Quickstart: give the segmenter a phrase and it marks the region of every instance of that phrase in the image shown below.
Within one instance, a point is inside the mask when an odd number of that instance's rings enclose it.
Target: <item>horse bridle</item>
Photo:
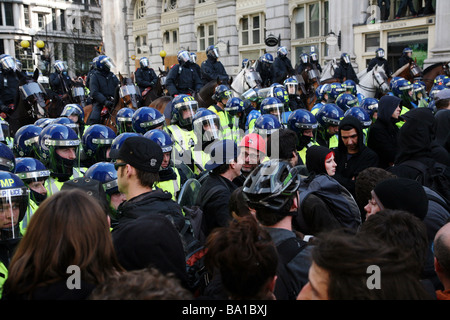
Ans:
[[[386,84],[387,86],[387,83],[385,79],[383,79],[381,83],[378,80],[377,74],[376,74],[374,70],[373,74],[373,78],[374,76],[376,82],[378,85],[379,86],[374,89],[370,88],[366,86],[359,84],[360,87],[367,91],[372,92],[376,92],[377,90],[382,88],[383,84]],[[381,77],[380,73],[378,71],[378,75]],[[387,77],[386,78],[387,80]]]

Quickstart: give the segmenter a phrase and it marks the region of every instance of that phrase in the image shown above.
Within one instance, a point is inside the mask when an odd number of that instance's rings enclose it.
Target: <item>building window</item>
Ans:
[[[263,13],[245,16],[241,19],[240,27],[241,31],[241,45],[245,46],[251,44],[260,44],[263,42],[264,32],[263,32],[265,25],[265,18]]]
[[[9,2],[5,3],[4,4],[5,22],[6,26],[14,26],[13,10],[12,3],[7,3]]]
[[[376,34],[366,34],[365,37],[365,52],[375,52],[380,46],[380,37],[379,33],[374,33]]]
[[[308,5],[303,5],[298,7],[294,12],[294,21],[295,39],[302,39],[312,37],[324,36],[328,34],[329,30],[329,6],[328,1],[318,1]]]
[[[56,31],[57,29],[56,13],[56,10],[54,9],[52,9],[52,30]]]
[[[175,0],[163,0],[163,4],[162,6],[163,12],[168,12],[173,10],[177,8],[177,1]]]
[[[144,0],[140,0],[136,2],[135,11],[135,19],[140,19],[145,18],[146,13],[145,2]]]
[[[216,44],[215,43],[215,25],[216,24],[213,23],[209,24],[204,24],[200,26],[199,26],[198,30],[199,48],[200,51],[205,51],[208,46]]]
[[[29,27],[28,28],[31,26],[30,21],[30,12],[29,7],[28,5],[24,5],[24,23],[25,27]]]
[[[60,13],[60,14],[61,30],[64,31],[66,30],[65,13],[65,10],[61,10]]]
[[[167,30],[163,32],[164,49],[169,55],[177,53],[179,48],[178,37],[178,29],[174,30]]]
[[[43,14],[39,14],[37,15],[38,17],[38,26],[40,29],[44,29],[45,25],[44,19],[44,15]]]

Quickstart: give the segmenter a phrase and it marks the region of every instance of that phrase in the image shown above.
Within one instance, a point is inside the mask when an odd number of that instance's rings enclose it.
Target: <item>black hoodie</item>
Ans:
[[[348,115],[340,122],[339,129],[339,144],[337,149],[335,149],[335,160],[337,164],[336,173],[334,177],[339,183],[345,187],[355,196],[355,179],[360,172],[369,167],[378,167],[379,159],[376,153],[372,150],[364,145],[363,133],[360,121],[355,117]],[[348,125],[356,129],[358,136],[358,145],[359,151],[355,154],[349,154],[345,145],[342,140],[341,135],[342,128]]]
[[[386,95],[379,100],[378,109],[378,118],[370,127],[368,136],[367,145],[370,148],[379,156],[379,167],[385,169],[394,164],[395,158],[398,152],[398,144],[397,140],[399,129],[396,123],[400,120],[392,118],[392,115],[401,102],[401,98]]]

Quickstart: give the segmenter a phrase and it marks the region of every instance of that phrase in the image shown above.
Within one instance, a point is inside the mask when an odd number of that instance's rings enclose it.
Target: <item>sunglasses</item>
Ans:
[[[125,166],[128,164],[126,163],[120,163],[116,162],[115,164],[114,162],[114,167],[116,171],[117,171],[119,167]]]

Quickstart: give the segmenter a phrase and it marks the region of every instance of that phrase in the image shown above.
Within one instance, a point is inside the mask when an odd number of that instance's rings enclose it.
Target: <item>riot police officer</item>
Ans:
[[[376,51],[376,57],[370,61],[367,70],[367,72],[369,72],[377,65],[384,68],[385,72],[388,77],[390,77],[392,73],[387,60],[385,58],[385,50],[382,48],[378,48]]]
[[[15,72],[16,67],[16,63],[15,59],[11,56],[3,53],[0,57],[0,112],[4,113],[3,118],[12,113],[14,109],[14,102],[18,88],[19,84],[19,80]]]
[[[291,60],[287,57],[288,52],[287,48],[282,46],[278,48],[277,52],[277,56],[274,61],[273,66],[273,83],[283,83],[285,79],[289,76],[293,76],[295,72],[292,66]]]
[[[89,87],[90,93],[93,100],[93,104],[92,111],[87,121],[88,125],[100,123],[101,117],[101,111],[104,105],[111,110],[114,106],[113,102],[117,87],[120,83],[118,79],[111,70],[114,66],[114,64],[110,57],[103,55],[98,57],[96,64],[96,70],[91,74]]]
[[[217,46],[211,45],[206,49],[207,60],[201,63],[202,79],[204,85],[213,80],[219,80],[224,83],[228,83],[229,77],[224,67],[220,61],[218,61],[219,55]]]
[[[269,87],[272,83],[272,74],[273,68],[272,68],[274,60],[272,55],[270,53],[266,53],[261,57],[256,67],[256,71],[260,74],[262,81],[262,87]]]
[[[408,64],[413,61],[412,56],[413,51],[411,48],[407,47],[403,49],[402,56],[399,58],[398,63],[398,68],[400,68],[407,64]]]
[[[142,93],[148,88],[152,89],[156,86],[158,79],[158,78],[153,68],[150,67],[150,63],[148,58],[147,57],[143,57],[139,59],[140,66],[141,67],[136,70],[135,75],[136,83],[139,88],[141,93]]]
[[[337,68],[335,72],[334,77],[340,80],[341,83],[346,80],[352,80],[357,84],[359,84],[359,80],[355,72],[351,63],[350,55],[346,53],[342,53],[341,55],[339,67]]]
[[[49,78],[49,82],[51,90],[57,95],[61,96],[71,93],[72,81],[68,73],[68,68],[66,62],[60,60],[56,60],[53,66],[56,72],[50,74]]]
[[[202,82],[197,73],[191,65],[189,52],[183,50],[179,51],[177,55],[178,63],[171,68],[166,78],[166,83],[165,83],[170,95],[173,97],[180,94],[192,94],[199,91],[202,87]]]

